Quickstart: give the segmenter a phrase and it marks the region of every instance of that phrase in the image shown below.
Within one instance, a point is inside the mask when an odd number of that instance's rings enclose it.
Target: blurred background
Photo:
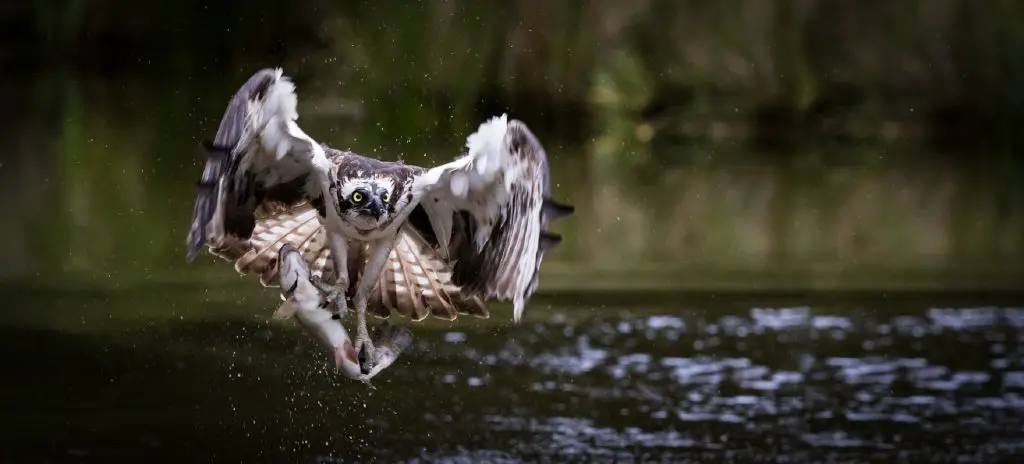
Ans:
[[[101,460],[117,454],[293,460],[482,461],[849,459],[996,459],[1018,455],[1024,435],[1024,308],[1024,159],[1018,151],[1024,119],[1024,4],[1015,1],[835,2],[813,0],[369,1],[199,1],[55,0],[0,5],[0,95],[9,109],[0,114],[0,204],[8,217],[0,223],[1,343],[19,364],[0,388],[10,459]],[[555,197],[577,206],[573,218],[555,225],[566,241],[544,261],[540,289],[523,325],[511,326],[508,310],[496,303],[491,320],[414,324],[419,342],[382,377],[376,393],[322,371],[324,359],[295,325],[269,321],[278,296],[208,255],[186,266],[183,246],[202,160],[200,140],[212,138],[230,96],[258,68],[282,66],[298,85],[300,125],[320,142],[374,156],[425,165],[451,160],[480,121],[503,112],[528,123],[548,150]]]

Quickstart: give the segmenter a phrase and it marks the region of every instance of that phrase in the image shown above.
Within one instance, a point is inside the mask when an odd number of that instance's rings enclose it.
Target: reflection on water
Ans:
[[[900,301],[792,301],[760,305],[723,297],[688,308],[687,300],[642,308],[535,306],[521,327],[509,327],[502,309],[489,322],[417,325],[415,345],[378,382],[374,392],[323,371],[323,358],[293,325],[267,322],[274,301],[263,297],[236,302],[201,287],[153,288],[140,292],[90,292],[4,293],[13,306],[51,309],[3,326],[0,344],[8,354],[31,347],[35,353],[12,366],[0,402],[9,419],[3,422],[6,452],[18,461],[41,455],[70,460],[101,460],[127,454],[189,458],[258,458],[296,462],[496,462],[589,460],[600,462],[711,460],[799,462],[808,459],[929,461],[951,459],[980,462],[1024,452],[1024,308],[1016,305],[948,305],[929,297]]]

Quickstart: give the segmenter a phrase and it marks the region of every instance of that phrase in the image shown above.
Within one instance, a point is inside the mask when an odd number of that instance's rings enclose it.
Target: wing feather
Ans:
[[[490,317],[486,307],[479,298],[463,294],[462,290],[451,282],[452,271],[446,262],[441,259],[422,236],[412,229],[401,229],[376,290],[371,295],[367,308],[377,317],[388,318],[393,310],[415,321],[421,321],[428,316],[451,321],[461,314],[484,318]],[[333,260],[329,259],[326,228],[320,224],[316,211],[309,203],[302,203],[258,219],[249,240],[236,240],[212,250],[215,255],[234,262],[236,271],[244,275],[257,274],[263,287],[275,287],[279,286],[279,250],[286,244],[295,247],[309,265],[311,275],[321,277],[330,283],[334,278]],[[350,270],[367,258],[363,245],[350,242]],[[352,284],[350,292],[354,290],[357,279],[350,275]]]
[[[376,290],[371,296],[370,305],[381,309],[377,316],[386,317],[392,310],[416,321],[421,321],[429,315],[439,319],[453,321],[461,314],[488,319],[489,313],[481,298],[467,294],[451,281],[452,273],[450,266],[437,253],[425,238],[412,228],[403,228],[399,233],[385,269],[381,276]]]
[[[329,253],[326,237],[326,231],[320,223],[315,210],[309,204],[298,204],[288,211],[281,211],[258,220],[249,240],[237,240],[223,247],[211,249],[216,256],[234,262],[235,270],[242,275],[255,274],[259,276],[261,284],[266,287],[276,287],[279,268],[278,257],[281,246],[287,244],[296,248],[310,266],[311,275],[333,278],[333,261],[328,259]]]
[[[205,244],[212,249],[222,249],[248,240],[256,225],[257,216],[266,216],[270,212],[308,201],[314,202],[323,201],[323,187],[331,165],[326,156],[323,147],[303,132],[296,123],[298,117],[295,85],[278,69],[263,69],[251,76],[238,90],[228,104],[213,142],[206,142],[207,158],[197,192],[187,243],[187,259],[190,263]]]
[[[394,271],[394,276],[392,281],[396,283],[396,303],[404,302],[409,304],[399,308],[403,313],[410,314],[413,319],[422,320],[428,314],[422,299],[415,296],[422,294],[418,280],[422,272],[422,268],[416,270],[421,272],[415,272],[411,263],[416,257],[407,255],[410,251],[399,245],[404,245],[404,240],[397,240],[399,246],[392,250],[389,259],[398,264],[398,269]]]
[[[556,203],[549,195],[549,174],[545,150],[523,122],[503,116],[484,122],[478,130],[467,138],[467,154],[450,163],[427,170],[415,180],[413,190],[428,218],[430,236],[440,255],[454,262],[452,282],[468,294],[514,302],[514,322],[519,322],[527,301],[536,289],[540,266],[545,252],[561,241],[561,236],[545,230],[550,221],[573,214],[573,206]],[[426,234],[426,226],[413,215],[409,222]]]

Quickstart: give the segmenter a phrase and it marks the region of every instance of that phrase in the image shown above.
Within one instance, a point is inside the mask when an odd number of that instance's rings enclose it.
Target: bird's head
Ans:
[[[343,183],[338,191],[338,206],[339,214],[344,221],[361,230],[372,230],[390,222],[391,217],[394,211],[394,182],[389,179],[375,178],[371,179],[351,179]]]

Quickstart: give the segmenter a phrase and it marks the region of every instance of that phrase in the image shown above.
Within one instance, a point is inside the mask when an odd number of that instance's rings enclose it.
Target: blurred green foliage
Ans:
[[[660,134],[716,137],[743,135],[751,130],[835,132],[877,137],[912,134],[919,125],[941,124],[1008,133],[1021,116],[1024,57],[1024,4],[1011,0],[950,0],[871,2],[839,2],[824,0],[574,0],[561,2],[437,0],[414,2],[383,0],[274,2],[259,0],[213,2],[137,2],[125,0],[33,2],[24,13],[32,19],[23,34],[44,51],[62,50],[85,61],[96,55],[117,55],[121,64],[187,75],[225,70],[245,75],[260,66],[284,63],[319,86],[356,89],[368,106],[367,113],[397,135],[432,124],[440,107],[457,127],[475,120],[482,104],[549,113],[553,125],[578,126],[578,120],[565,121],[574,109],[596,107],[616,110],[598,114],[596,125],[631,125],[644,138]]]
[[[18,219],[0,228],[0,236],[18,245],[0,253],[0,276],[38,276],[54,268],[116,283],[206,268],[231,273],[222,262],[184,266],[182,247],[192,203],[192,186],[200,171],[199,139],[211,136],[230,94],[259,67],[283,65],[298,83],[303,128],[322,141],[383,158],[426,164],[451,158],[480,119],[506,110],[527,120],[550,152],[556,195],[578,205],[578,217],[559,226],[567,241],[544,265],[571,285],[607,281],[578,277],[581,269],[651,281],[716,270],[805,275],[855,268],[870,274],[920,270],[1020,277],[1024,253],[1024,169],[1011,148],[995,148],[988,142],[1011,138],[1021,117],[1020,79],[1024,77],[1024,4],[1012,1],[838,2],[821,0],[619,1],[309,1],[288,3],[251,1],[157,3],[93,0],[12,5],[19,15],[7,16],[8,36],[28,39],[0,44],[3,57],[26,65],[12,68],[29,76],[2,89],[29,89],[25,120],[2,128],[14,154],[0,168]],[[951,159],[905,141],[935,134],[968,139]],[[802,141],[773,152],[747,145],[746,139],[780,135]]]

